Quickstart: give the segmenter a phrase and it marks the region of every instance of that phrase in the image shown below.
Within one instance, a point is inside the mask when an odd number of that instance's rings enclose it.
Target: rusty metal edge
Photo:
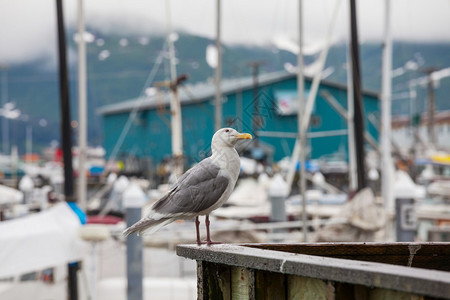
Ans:
[[[191,259],[244,267],[248,268],[320,279],[394,290],[439,298],[450,299],[450,272],[414,268],[378,263],[324,257],[283,252],[246,247],[241,245],[225,244],[207,246],[187,245],[178,245],[176,249],[177,255]]]

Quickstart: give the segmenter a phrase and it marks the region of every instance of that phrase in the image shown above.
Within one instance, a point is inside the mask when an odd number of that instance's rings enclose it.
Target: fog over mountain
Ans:
[[[96,113],[96,109],[101,106],[137,97],[146,88],[144,85],[159,54],[165,57],[153,81],[169,79],[165,37],[160,33],[149,34],[120,32],[112,33],[88,26],[90,42],[87,46],[88,80],[88,110],[89,114],[88,135],[90,145],[102,145],[102,131],[101,118]],[[18,144],[20,152],[24,150],[26,126],[33,126],[33,140],[36,150],[54,140],[59,140],[59,100],[56,56],[41,55],[25,62],[11,64],[1,73],[6,76],[8,100],[14,102],[23,115],[22,120],[12,120],[11,137],[13,142]],[[403,96],[408,92],[408,82],[423,75],[419,69],[426,67],[446,68],[450,66],[450,43],[425,43],[417,42],[394,42],[394,67],[397,73],[403,70],[402,74],[395,77],[393,83],[393,98],[393,114],[408,113],[410,108],[410,101]],[[260,71],[264,73],[282,70],[289,66],[295,67],[297,58],[295,54],[272,46],[230,45],[224,46],[223,69],[224,78],[251,76],[250,61],[264,61]],[[214,44],[214,40],[185,33],[178,33],[178,38],[175,43],[178,74],[188,74],[189,79],[185,84],[191,84],[213,78],[215,72],[206,62],[206,50],[209,45]],[[364,89],[379,91],[381,83],[381,43],[372,42],[361,44],[361,60]],[[326,65],[332,71],[327,80],[346,83],[346,57],[347,49],[345,43],[337,43],[330,49]],[[69,59],[69,71],[72,118],[77,120],[77,66],[76,45],[74,41],[75,29],[70,27],[67,32]],[[450,95],[450,78],[441,79],[436,89],[437,109],[450,109],[450,102],[447,95]],[[418,99],[414,109],[421,112],[426,106],[426,86],[417,86]],[[305,56],[306,65],[313,63],[318,56],[318,53]],[[416,64],[416,70],[406,66]]]
[[[216,2],[200,0],[156,0],[152,1],[136,0],[97,0],[84,2],[86,21],[89,27],[106,34],[140,34],[149,36],[167,31],[167,11],[170,11],[171,26],[178,31],[214,39],[216,28]],[[0,64],[14,64],[44,58],[51,61],[55,57],[56,45],[56,31],[55,0],[16,0],[12,1],[0,0],[0,35],[1,39],[0,56]],[[298,36],[298,1],[284,0],[248,0],[243,2],[238,0],[222,1],[222,41],[227,44],[268,45],[280,38],[296,41]],[[392,34],[395,39],[400,40],[427,42],[450,42],[450,36],[447,31],[450,26],[450,2],[446,0],[425,1],[421,0],[391,0],[392,26]],[[320,45],[324,43],[331,16],[339,0],[305,0],[303,4],[303,23],[304,43],[308,46]],[[384,7],[385,1],[357,0],[359,35],[361,42],[380,41],[384,31]],[[346,40],[348,36],[348,1],[340,1],[337,24],[333,30],[333,41],[338,42]],[[63,0],[66,25],[75,28],[77,16],[77,0]]]

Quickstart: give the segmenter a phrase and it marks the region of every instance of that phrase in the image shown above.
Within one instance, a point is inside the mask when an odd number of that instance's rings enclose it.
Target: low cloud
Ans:
[[[54,0],[16,0],[12,1],[0,0],[0,64],[14,64],[37,59],[53,60],[56,52],[56,9]],[[277,36],[284,36],[295,42],[297,38],[298,19],[298,1],[286,0],[246,0],[228,0],[222,2],[222,35],[225,43],[268,44]],[[149,35],[165,33],[167,29],[166,16],[166,0],[84,0],[87,26],[104,33],[135,34]],[[446,31],[450,26],[448,15],[450,4],[448,0],[425,1],[421,0],[392,0],[392,30],[394,38],[422,42],[429,42],[433,41],[450,42],[450,37]],[[170,9],[173,28],[194,34],[214,38],[216,29],[216,2],[201,0],[172,0]],[[323,42],[336,0],[303,0],[303,7],[305,44],[314,44]],[[362,42],[382,39],[384,27],[384,1],[357,0],[359,33]],[[333,40],[343,40],[348,38],[348,1],[341,1],[338,24],[334,30]],[[65,21],[68,26],[76,27],[77,7],[77,0],[65,0]]]

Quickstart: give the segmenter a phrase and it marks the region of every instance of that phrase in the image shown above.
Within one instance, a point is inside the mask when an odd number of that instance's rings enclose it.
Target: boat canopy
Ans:
[[[10,277],[30,272],[42,270],[46,268],[80,260],[82,253],[82,242],[78,235],[78,231],[81,224],[79,218],[64,201],[45,211],[24,217],[6,221],[0,223],[0,278]]]

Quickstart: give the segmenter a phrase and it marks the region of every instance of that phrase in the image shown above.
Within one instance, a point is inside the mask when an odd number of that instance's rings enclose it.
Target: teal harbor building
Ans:
[[[261,74],[256,81],[251,77],[223,80],[221,84],[223,109],[222,122],[224,127],[232,127],[242,132],[250,133],[256,138],[243,146],[245,152],[258,158],[264,154],[270,162],[275,162],[292,154],[297,130],[297,113],[298,107],[296,74],[282,71],[273,73]],[[148,159],[157,164],[171,154],[171,141],[169,93],[163,91],[155,94],[101,107],[98,112],[102,115],[104,130],[104,145],[107,159],[114,153],[117,158],[129,156]],[[308,144],[307,155],[308,159],[323,159],[338,156],[344,160],[348,159],[348,137],[347,122],[342,114],[347,108],[347,86],[322,80],[319,87],[312,113],[308,130]],[[207,156],[210,150],[211,139],[214,133],[215,93],[214,81],[190,85],[182,85],[178,88],[182,111],[183,149],[186,163],[190,165]],[[376,147],[379,136],[380,102],[378,93],[363,91],[363,98],[366,139],[366,148]],[[305,77],[305,102],[308,97],[313,79]]]

